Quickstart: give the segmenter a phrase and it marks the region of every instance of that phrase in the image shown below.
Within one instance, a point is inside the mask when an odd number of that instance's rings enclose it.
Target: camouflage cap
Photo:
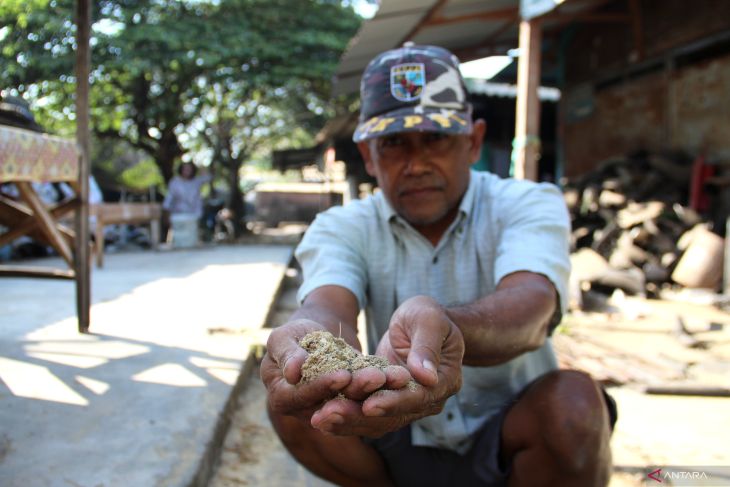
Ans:
[[[471,105],[466,101],[467,93],[463,79],[459,71],[459,62],[455,55],[440,47],[406,43],[403,47],[387,51],[374,58],[366,68],[361,83],[361,111],[358,125],[353,136],[355,143],[391,133],[416,131],[467,134],[472,132]]]

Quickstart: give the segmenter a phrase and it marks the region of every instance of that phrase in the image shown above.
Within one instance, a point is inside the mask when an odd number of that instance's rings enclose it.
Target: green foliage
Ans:
[[[154,160],[142,151],[131,147],[128,143],[109,138],[107,139],[95,139],[92,144],[92,172],[98,183],[105,188],[119,190],[126,188],[133,190],[145,190],[151,187],[163,187],[164,181]]]
[[[137,164],[123,171],[119,176],[119,180],[122,186],[138,190],[143,190],[152,187],[160,187],[164,182],[157,167],[152,159],[144,159]]]
[[[164,180],[169,179],[179,158],[197,159],[207,155],[210,164],[233,184],[239,167],[251,158],[260,159],[274,147],[310,144],[313,134],[334,111],[329,102],[330,81],[342,52],[361,22],[350,6],[332,0],[96,0],[93,4],[91,100],[92,130],[105,141],[123,141],[154,159]],[[58,133],[72,134],[74,125],[74,47],[73,0],[1,0],[0,9],[0,75],[0,86],[31,101],[40,124]]]

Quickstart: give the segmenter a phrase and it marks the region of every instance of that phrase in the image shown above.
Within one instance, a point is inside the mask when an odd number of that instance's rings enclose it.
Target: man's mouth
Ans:
[[[408,188],[400,191],[400,196],[417,196],[424,195],[429,193],[441,191],[441,188],[434,186],[429,186],[425,187],[420,187]]]

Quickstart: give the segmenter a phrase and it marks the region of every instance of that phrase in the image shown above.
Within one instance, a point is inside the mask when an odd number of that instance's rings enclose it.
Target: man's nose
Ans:
[[[409,145],[407,153],[406,170],[407,174],[421,174],[430,170],[429,153],[424,145],[420,143],[413,143]]]

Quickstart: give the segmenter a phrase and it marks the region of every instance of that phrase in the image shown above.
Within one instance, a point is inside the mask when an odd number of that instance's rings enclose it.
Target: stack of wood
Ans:
[[[597,170],[567,184],[564,189],[564,196],[571,215],[573,228],[571,240],[573,268],[571,286],[571,299],[575,307],[581,308],[581,293],[593,288],[609,293],[614,289],[621,289],[629,294],[654,295],[664,286],[677,285],[692,287],[717,288],[722,277],[723,240],[710,231],[702,216],[687,206],[692,167],[691,161],[682,157],[643,153],[627,157],[609,160],[599,166]]]

